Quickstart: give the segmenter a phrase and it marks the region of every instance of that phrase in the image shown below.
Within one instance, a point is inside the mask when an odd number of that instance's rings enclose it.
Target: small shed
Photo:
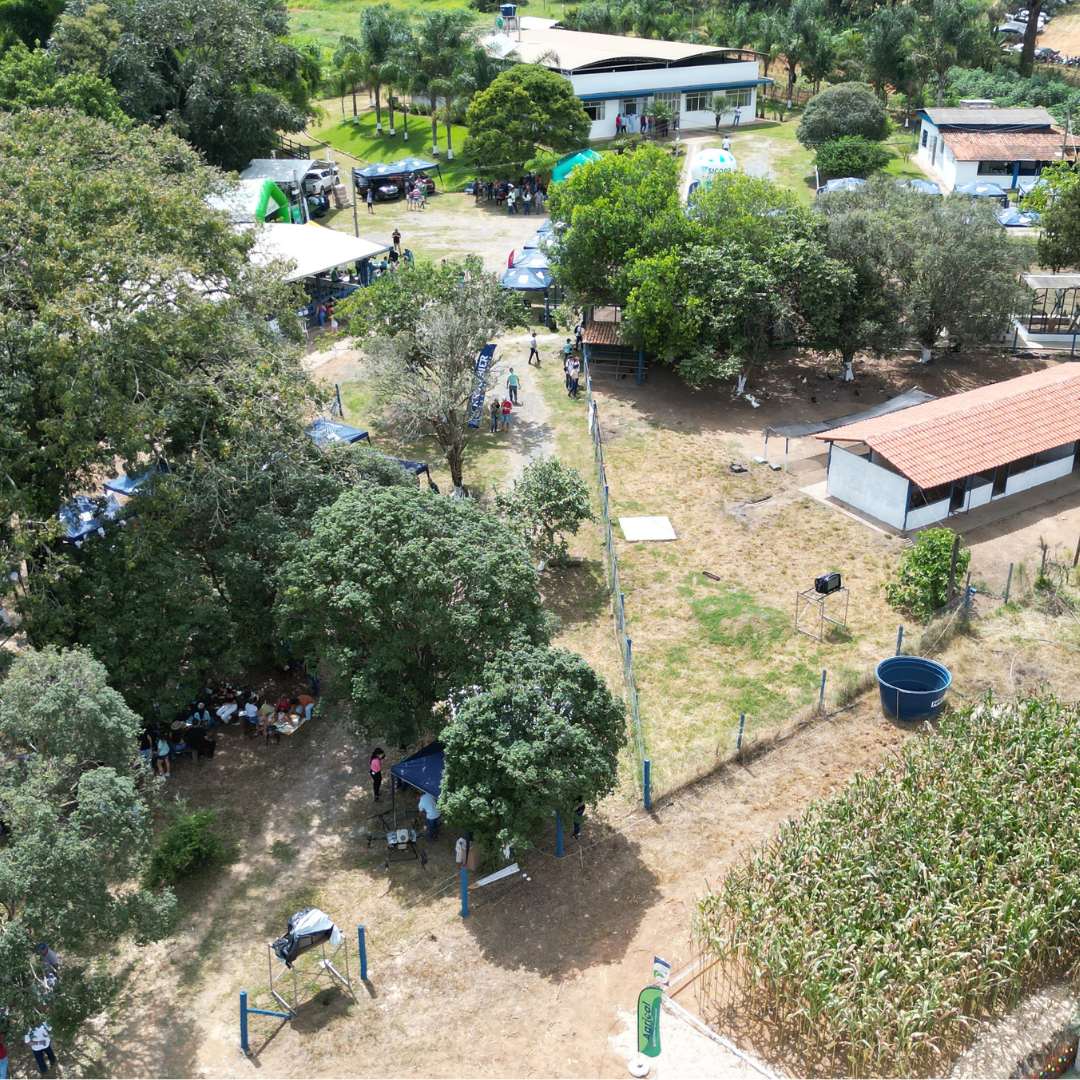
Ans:
[[[1080,274],[1026,274],[1022,279],[1030,292],[1030,304],[1027,311],[1013,317],[1014,332],[1013,351],[1024,348],[1067,350],[1071,359],[1077,355],[1077,344],[1080,333]]]

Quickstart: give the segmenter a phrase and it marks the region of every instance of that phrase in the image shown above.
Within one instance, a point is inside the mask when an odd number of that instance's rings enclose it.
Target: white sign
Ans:
[[[666,988],[669,984],[671,966],[669,962],[661,958],[654,956],[653,967],[653,984]]]

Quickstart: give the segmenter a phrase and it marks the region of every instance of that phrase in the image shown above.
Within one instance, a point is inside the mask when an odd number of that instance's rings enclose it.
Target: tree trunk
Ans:
[[[797,78],[796,69],[797,61],[793,62],[789,60],[788,71],[788,85],[787,106],[789,110],[793,107],[793,96],[794,86]]]
[[[354,122],[358,121],[358,110],[355,84],[352,89],[352,95],[353,114]]]
[[[408,143],[408,112],[407,103],[403,103],[402,107],[403,127],[403,142]]]
[[[459,440],[454,442],[446,448],[446,458],[454,488],[460,490],[463,486],[463,446]]]
[[[447,139],[446,138],[447,150],[447,157],[448,161],[452,161],[453,157],[450,110],[448,101],[446,108],[445,124]]]
[[[942,107],[947,78],[947,69],[938,72],[937,105],[938,109]]]
[[[378,135],[382,135],[381,104],[381,85],[377,82],[374,88],[377,123],[376,131]]]
[[[396,134],[394,119],[394,102],[393,87],[390,87],[388,97],[389,123],[389,132],[392,137]]]
[[[439,156],[438,140],[437,113],[437,102],[436,95],[430,94],[429,99],[431,114],[432,138],[432,152],[433,156]]]
[[[347,119],[345,103],[345,97],[343,93],[340,100],[342,115],[343,124]]]
[[[1028,7],[1029,15],[1027,28],[1025,32],[1019,66],[1019,73],[1021,77],[1029,77],[1033,74],[1034,54],[1037,43],[1038,29],[1038,18],[1043,6],[1043,0],[1031,0]]]

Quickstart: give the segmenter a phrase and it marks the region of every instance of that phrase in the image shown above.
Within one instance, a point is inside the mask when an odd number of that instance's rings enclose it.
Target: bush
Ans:
[[[173,885],[202,868],[219,865],[228,860],[229,850],[219,832],[220,821],[216,811],[207,809],[179,815],[163,833],[153,853],[145,879],[149,886]]]
[[[815,159],[821,178],[855,177],[864,178],[872,173],[884,169],[892,155],[884,145],[859,136],[847,136],[828,142],[818,147]]]
[[[947,602],[947,593],[955,534],[950,529],[934,528],[921,533],[918,544],[902,554],[899,580],[886,585],[886,599],[894,607],[906,609],[918,617],[928,618]],[[957,558],[955,576],[957,582],[962,581],[970,563],[971,555],[970,549],[961,547]]]
[[[846,83],[828,87],[808,102],[795,136],[804,146],[814,147],[848,136],[859,136],[874,141],[882,141],[888,133],[888,117],[885,107],[869,87],[860,83]]]

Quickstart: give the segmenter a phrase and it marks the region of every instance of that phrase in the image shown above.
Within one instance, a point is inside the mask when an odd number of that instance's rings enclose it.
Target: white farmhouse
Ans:
[[[616,117],[637,118],[651,100],[667,102],[679,117],[681,129],[713,127],[716,120],[708,105],[714,95],[725,95],[727,106],[720,123],[731,124],[738,107],[741,122],[751,122],[755,116],[757,87],[774,81],[760,76],[758,61],[752,52],[707,45],[580,32],[557,27],[556,21],[530,17],[509,20],[505,31],[488,36],[487,43],[492,52],[549,67],[569,80],[592,121],[591,139],[609,139],[616,134]],[[630,121],[630,131],[636,130],[636,119]]]
[[[1018,179],[1037,176],[1047,164],[1076,158],[1077,138],[1066,134],[1056,126],[1052,115],[1044,108],[931,108],[920,111],[921,128],[917,160],[931,173],[939,177],[944,191],[978,181],[989,181],[1005,189],[1016,187]]]

